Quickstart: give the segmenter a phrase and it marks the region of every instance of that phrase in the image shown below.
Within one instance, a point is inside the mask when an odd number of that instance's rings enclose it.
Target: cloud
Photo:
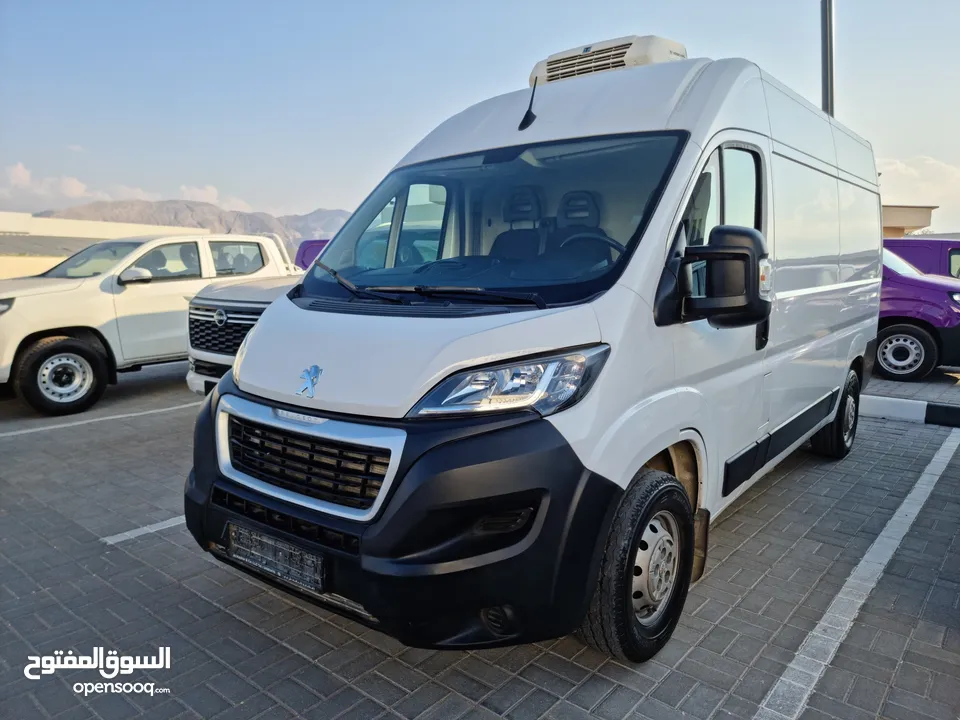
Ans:
[[[117,185],[104,190],[91,188],[76,177],[63,175],[37,178],[21,161],[14,165],[6,167],[0,182],[0,209],[29,212],[51,209],[60,209],[72,205],[101,200],[113,200],[136,199],[153,200],[160,199],[160,195],[139,188]]]
[[[238,198],[230,196],[221,197],[217,188],[211,185],[201,186],[203,187],[194,186],[180,185],[180,191],[181,199],[191,201],[211,203],[227,210],[232,210],[244,212],[250,212],[252,209],[248,203]]]
[[[69,151],[76,153],[81,153],[85,152],[85,148],[83,146],[76,144],[72,144],[66,146]]]
[[[882,158],[877,159],[878,170],[881,174],[880,181],[881,196],[884,204],[923,205],[935,205],[940,207],[934,211],[932,220],[934,229],[944,232],[960,232],[960,167],[929,157],[921,156],[905,160]]]

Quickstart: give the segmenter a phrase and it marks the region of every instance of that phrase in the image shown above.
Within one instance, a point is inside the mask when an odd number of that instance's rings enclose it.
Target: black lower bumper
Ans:
[[[492,420],[410,422],[403,425],[408,434],[397,476],[376,519],[361,524],[268,497],[222,475],[217,464],[212,410],[222,392],[241,395],[228,374],[209,398],[196,424],[194,466],[185,487],[185,512],[188,529],[205,550],[226,547],[229,523],[243,524],[323,556],[326,569],[324,591],[361,605],[369,616],[352,613],[328,598],[304,595],[307,599],[370,624],[412,646],[448,648],[500,645],[540,640],[568,634],[578,626],[590,602],[609,525],[623,491],[613,483],[586,470],[560,433],[548,422],[530,413]],[[240,569],[271,581],[251,568]]]
[[[948,328],[940,328],[937,330],[941,355],[939,361],[939,365],[956,366],[960,365],[960,325]]]

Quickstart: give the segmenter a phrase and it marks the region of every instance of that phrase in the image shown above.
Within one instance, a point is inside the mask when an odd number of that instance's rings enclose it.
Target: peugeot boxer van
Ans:
[[[574,631],[599,650],[633,662],[650,658],[666,643],[679,619],[689,587],[705,571],[710,521],[801,443],[832,459],[846,456],[856,438],[860,392],[871,374],[877,332],[881,267],[880,205],[872,146],[744,59],[687,59],[683,46],[656,38],[626,37],[557,54],[535,66],[529,87],[481,102],[447,120],[415,146],[367,197],[300,282],[270,305],[239,348],[235,364],[207,399],[196,422],[194,466],[184,487],[187,525],[201,547],[227,563],[418,647],[485,647],[554,638]]]

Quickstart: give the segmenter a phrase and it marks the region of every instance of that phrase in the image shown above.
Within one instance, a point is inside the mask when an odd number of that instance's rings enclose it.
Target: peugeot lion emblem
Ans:
[[[300,378],[304,381],[303,384],[296,394],[310,399],[314,399],[314,389],[323,371],[316,364],[307,368],[301,373]]]
[[[226,312],[222,309],[217,309],[213,316],[213,320],[217,327],[222,327],[226,324],[227,320],[227,316]]]

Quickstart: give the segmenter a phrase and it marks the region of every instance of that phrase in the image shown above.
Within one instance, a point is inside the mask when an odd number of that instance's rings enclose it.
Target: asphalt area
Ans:
[[[588,649],[571,637],[534,645],[476,652],[437,652],[406,648],[390,638],[288,596],[210,560],[197,548],[180,520],[182,484],[191,464],[192,430],[198,399],[185,388],[183,363],[126,376],[91,413],[64,419],[38,418],[11,401],[0,402],[0,717],[5,718],[418,718],[438,719],[717,718],[956,719],[960,714],[960,451],[960,429],[862,419],[855,451],[841,463],[826,462],[800,450],[751,490],[712,530],[707,574],[691,591],[680,626],[663,652],[652,662],[628,667]],[[133,688],[128,692],[86,690],[104,680],[97,669],[63,668],[34,680],[24,675],[29,656],[51,656],[57,650],[88,656],[96,646],[128,656],[152,656],[169,646],[171,667],[139,669],[118,678]]]

